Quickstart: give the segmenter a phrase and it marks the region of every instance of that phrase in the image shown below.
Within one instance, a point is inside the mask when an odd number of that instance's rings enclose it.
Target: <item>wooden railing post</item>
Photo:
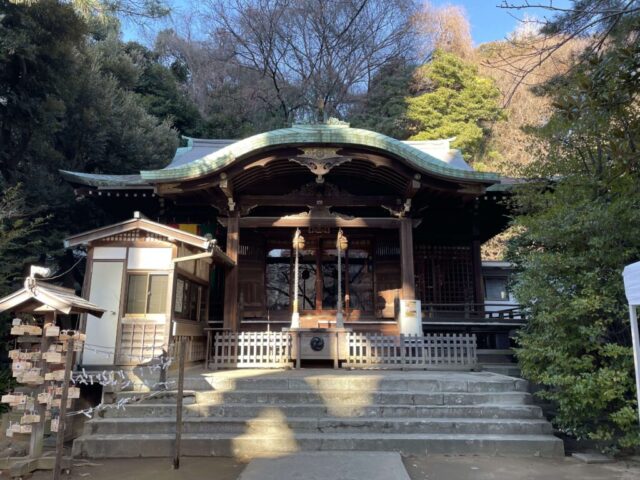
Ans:
[[[180,341],[179,356],[178,388],[176,407],[176,428],[174,452],[173,467],[175,469],[179,469],[180,465],[181,446],[182,426],[182,411],[183,403],[184,381],[184,373],[186,349],[186,338],[182,337]]]
[[[69,384],[71,377],[72,364],[74,351],[74,339],[70,338],[67,342],[67,349],[65,363],[64,381],[62,387],[62,392],[58,424],[58,430],[56,440],[56,454],[53,475],[53,480],[59,480],[62,466],[62,460],[66,427],[66,418]]]

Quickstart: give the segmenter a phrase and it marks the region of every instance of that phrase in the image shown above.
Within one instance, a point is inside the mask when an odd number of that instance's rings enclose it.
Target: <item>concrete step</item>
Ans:
[[[517,363],[485,363],[481,365],[482,371],[490,372],[503,375],[514,377],[521,377],[521,371]]]
[[[542,410],[536,405],[390,405],[344,404],[327,405],[321,404],[279,404],[275,406],[256,403],[245,403],[243,404],[192,404],[183,406],[183,416],[188,417],[199,417],[256,418],[270,411],[277,411],[279,415],[286,417],[352,417],[359,418],[363,417],[442,418],[448,417],[459,418],[542,418]],[[108,409],[103,412],[105,418],[143,418],[147,417],[160,418],[165,417],[176,418],[176,404],[130,404],[123,409]]]
[[[215,390],[220,391],[240,390],[281,391],[285,390],[308,391],[341,390],[380,392],[392,391],[417,392],[502,392],[515,391],[524,392],[528,391],[528,381],[481,371],[457,380],[456,376],[441,374],[429,377],[422,374],[399,372],[405,375],[390,375],[383,373],[374,373],[344,372],[348,374],[293,376],[272,376],[266,375],[262,377],[232,378],[222,375],[198,376],[185,378],[184,388],[188,390],[207,391]]]
[[[540,456],[547,457],[562,456],[564,452],[561,440],[549,435],[482,435],[460,434],[386,434],[382,436],[376,433],[291,433],[276,436],[245,434],[186,434],[182,436],[181,452],[186,456],[228,456],[252,458],[270,455],[287,454],[300,451],[395,451],[405,454],[467,454]],[[82,436],[74,442],[73,451],[75,457],[100,458],[167,457],[173,454],[174,436],[170,434],[130,435],[98,435]]]
[[[539,435],[552,433],[551,425],[547,421],[540,419],[517,419],[445,418],[345,418],[334,417],[322,418],[278,418],[277,414],[269,418],[227,418],[201,417],[184,419],[182,430],[184,434],[220,434],[224,433],[277,435],[286,432],[309,433],[346,433],[350,432],[388,434],[411,433],[438,434],[442,433],[469,434],[528,434]],[[138,434],[142,435],[175,433],[175,419],[141,418],[126,418],[112,419],[95,419],[85,423],[84,435]]]
[[[347,390],[326,390],[318,392],[285,390],[281,391],[257,391],[246,390],[225,392],[215,391],[195,391],[183,392],[183,404],[239,404],[255,403],[262,404],[280,404],[284,403],[333,405],[340,403],[375,405],[396,405],[400,404],[419,405],[467,405],[490,404],[532,404],[531,394],[524,392],[470,393],[465,392],[453,393],[391,392],[367,392]],[[139,404],[154,404],[175,402],[177,397],[177,391],[160,392],[150,398],[141,400]],[[145,392],[125,392],[117,394],[117,398],[144,398]]]
[[[544,420],[541,409],[533,404],[526,381],[488,372],[420,372],[304,369],[291,371],[271,370],[243,370],[189,374],[185,382],[183,414],[183,450],[186,455],[212,455],[250,457],[322,450],[358,451],[396,451],[409,454],[424,453],[526,455],[562,455],[562,442],[553,436],[550,424]],[[171,391],[154,393],[151,399],[141,386],[139,391],[112,393],[109,398],[131,399],[124,409],[107,409],[85,425],[85,434],[74,442],[74,453],[85,457],[106,458],[171,455],[174,440],[177,392]]]

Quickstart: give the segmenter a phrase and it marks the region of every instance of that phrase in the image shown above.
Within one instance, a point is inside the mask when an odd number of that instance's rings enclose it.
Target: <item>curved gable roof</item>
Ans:
[[[193,159],[187,146],[178,157],[189,156],[191,161],[185,162],[174,161],[165,169],[140,171],[141,180],[151,183],[168,182],[189,180],[214,173],[232,164],[238,159],[260,150],[285,146],[298,146],[322,144],[369,148],[388,152],[403,159],[418,170],[451,179],[494,183],[499,181],[499,175],[454,167],[422,150],[412,145],[372,131],[362,129],[352,128],[347,125],[295,125],[291,127],[258,134],[226,145],[200,158]]]

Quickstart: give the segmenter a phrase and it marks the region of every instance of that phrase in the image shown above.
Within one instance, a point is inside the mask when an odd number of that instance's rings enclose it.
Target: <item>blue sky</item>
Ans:
[[[522,19],[524,11],[512,11],[500,8],[501,0],[430,0],[433,5],[460,5],[466,10],[471,24],[473,41],[476,45],[490,41],[501,40],[509,33],[515,29],[519,22],[514,16]],[[123,25],[123,35],[125,40],[137,40],[147,44],[144,37],[135,25]],[[540,5],[551,3],[557,7],[566,7],[571,4],[571,0],[539,0]],[[191,0],[174,0],[169,2],[179,9],[187,8]],[[549,15],[548,11],[531,9],[526,11],[530,15],[542,18]],[[509,0],[512,4],[524,3],[524,0]]]
[[[525,15],[523,11],[513,11],[500,8],[501,0],[432,0],[431,3],[435,5],[461,5],[466,11],[470,21],[474,43],[477,45],[485,42],[504,39],[506,35],[514,30],[519,22],[514,16],[521,18]],[[531,9],[526,12],[531,16],[535,16],[541,18],[545,16],[549,16],[549,12],[542,10],[535,10]],[[551,0],[551,3],[556,7],[566,7],[571,4],[570,0]],[[541,0],[533,3],[548,4],[550,0]],[[520,4],[525,2],[516,0],[510,0],[510,3]]]

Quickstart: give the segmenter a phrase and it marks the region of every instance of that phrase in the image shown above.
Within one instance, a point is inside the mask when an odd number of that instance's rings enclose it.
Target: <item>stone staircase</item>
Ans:
[[[249,458],[321,450],[397,451],[406,454],[444,453],[455,454],[563,456],[563,443],[552,435],[552,427],[543,417],[540,408],[532,404],[526,381],[492,373],[304,370],[290,371],[253,371],[241,370],[190,375],[185,380],[183,414],[182,453],[188,456],[232,456]],[[83,435],[74,441],[74,455],[92,458],[156,457],[171,456],[175,432],[176,392],[168,391],[141,402],[128,405],[125,410],[110,409],[102,412],[103,416],[86,422]],[[141,395],[136,392],[121,392],[118,397]]]

